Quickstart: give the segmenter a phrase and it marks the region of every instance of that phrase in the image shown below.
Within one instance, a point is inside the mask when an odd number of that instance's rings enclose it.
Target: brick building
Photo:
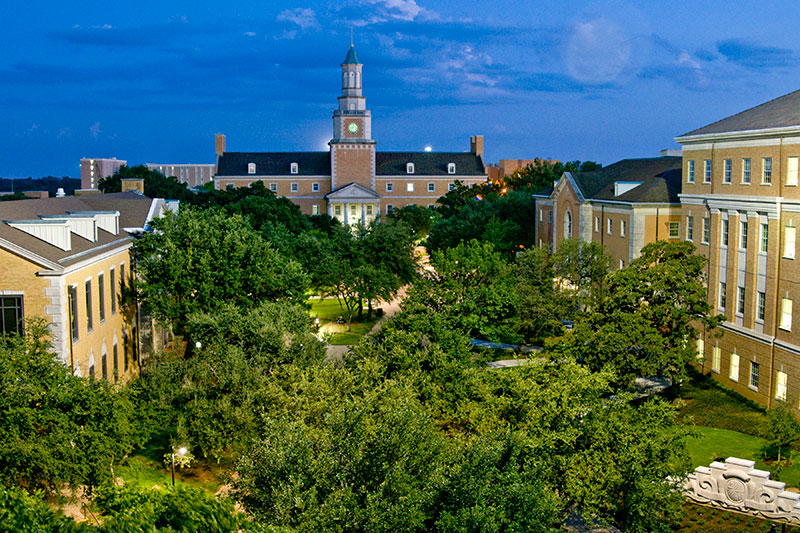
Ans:
[[[371,115],[362,92],[362,66],[352,45],[342,65],[342,93],[338,100],[338,107],[333,114],[333,137],[329,143],[330,150],[321,152],[225,152],[219,157],[215,184],[216,188],[248,186],[255,181],[262,181],[271,191],[295,201],[307,215],[326,213],[346,223],[367,222],[394,209],[412,204],[424,206],[432,205],[452,188],[457,180],[468,185],[485,182],[487,177],[483,156],[483,136],[471,137],[470,152],[378,152],[371,131]]]
[[[797,228],[800,223],[800,194],[798,176],[800,156],[800,92],[799,90],[675,138],[683,146],[683,179],[681,199],[682,237],[695,243],[699,253],[708,257],[708,297],[713,309],[726,316],[720,339],[709,334],[698,343],[701,369],[712,373],[720,382],[762,405],[770,406],[783,400],[796,409],[800,400],[800,324],[793,319],[800,297],[800,260],[797,256]]]

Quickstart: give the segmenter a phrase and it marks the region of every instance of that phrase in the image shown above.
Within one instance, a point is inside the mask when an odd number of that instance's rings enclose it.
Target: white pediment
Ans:
[[[329,202],[358,201],[375,201],[381,198],[379,194],[374,191],[356,183],[351,183],[327,194],[326,198]]]

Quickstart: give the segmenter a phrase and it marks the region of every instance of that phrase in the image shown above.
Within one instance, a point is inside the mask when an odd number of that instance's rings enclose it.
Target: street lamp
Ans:
[[[174,488],[175,484],[174,468],[175,466],[175,457],[176,451],[174,447],[175,446],[171,446],[171,469],[172,485]],[[177,451],[178,455],[182,456],[186,455],[187,451],[186,447],[180,447]]]

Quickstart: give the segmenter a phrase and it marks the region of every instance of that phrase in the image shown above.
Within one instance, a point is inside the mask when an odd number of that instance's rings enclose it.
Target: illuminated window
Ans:
[[[611,235],[613,231],[613,223],[611,218],[610,218],[608,219],[607,220],[607,234]]]
[[[789,157],[787,161],[787,174],[786,185],[795,186],[798,184],[798,165],[799,157]]]
[[[697,339],[696,344],[696,358],[701,361],[704,357],[704,340],[702,339]]]
[[[712,353],[712,371],[719,373],[720,372],[721,358],[721,350],[718,346],[714,346]]]
[[[448,174],[455,174],[456,172],[456,167],[455,163],[454,163],[450,162],[452,163],[448,163]]]
[[[787,397],[787,387],[788,375],[781,371],[777,371],[776,382],[776,389],[775,398],[779,400],[785,401]]]
[[[793,259],[795,256],[796,228],[792,225],[792,221],[789,225],[785,227],[784,240],[784,250],[783,255],[784,257]]]
[[[620,235],[621,237],[625,237],[626,233],[626,225],[627,225],[625,220],[621,220],[620,225]]]
[[[415,168],[414,163],[409,162],[406,166],[406,170],[407,174],[414,174],[415,170]]]
[[[290,173],[293,174],[298,174],[299,169],[298,164],[299,163],[294,162],[290,164]]]
[[[256,164],[254,163],[249,163],[248,166],[248,174],[252,174],[251,175],[256,173]]]
[[[407,192],[414,192],[414,183],[412,182],[410,182],[406,184],[407,186]]]
[[[315,204],[313,205],[312,206],[312,215],[319,215],[320,211],[319,209],[319,205]]]
[[[782,299],[780,328],[781,329],[789,331],[791,330],[792,322],[792,300],[786,297]]]
[[[600,218],[599,216],[595,216],[594,230],[595,232],[599,232],[600,230]]]
[[[738,381],[739,377],[739,355],[734,352],[731,354],[730,365],[729,378],[734,381]]]

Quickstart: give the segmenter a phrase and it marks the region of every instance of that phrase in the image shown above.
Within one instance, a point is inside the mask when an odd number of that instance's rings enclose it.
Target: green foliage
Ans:
[[[503,176],[503,183],[508,187],[515,190],[527,190],[531,192],[536,192],[553,186],[554,182],[561,178],[564,172],[586,172],[600,169],[602,165],[592,161],[581,162],[577,161],[571,161],[564,164],[558,161],[552,162],[536,158],[534,162],[521,169],[517,170],[509,176]]]
[[[135,178],[144,180],[144,195],[151,198],[160,198],[180,200],[182,202],[191,202],[195,195],[190,191],[185,183],[180,183],[175,176],[168,177],[157,171],[148,169],[145,165],[141,165],[130,167],[123,165],[111,176],[101,179],[98,184],[98,189],[104,193],[121,192],[121,179]]]
[[[150,531],[198,533],[233,533],[243,530],[248,530],[250,525],[242,514],[236,511],[232,501],[213,497],[203,490],[184,486],[165,489],[147,489],[124,486],[106,486],[101,488],[94,500],[94,504],[103,514],[103,524],[96,529],[107,533]]]
[[[153,231],[146,234],[135,243],[133,251],[136,258],[135,267],[139,276],[137,287],[139,295],[160,319],[174,322],[180,332],[186,325],[187,317],[194,312],[211,312],[226,303],[247,307],[266,300],[283,299],[300,302],[308,285],[308,277],[297,263],[280,255],[238,215],[230,216],[218,211],[182,208],[177,216],[171,213],[152,222]]]
[[[515,288],[510,266],[491,244],[473,240],[432,254],[431,262],[435,270],[424,274],[408,293],[409,302],[405,306],[420,305],[447,318],[448,326],[464,334],[494,341],[509,341],[518,340],[513,325],[516,299]]]
[[[773,451],[777,451],[777,459],[780,463],[782,448],[789,445],[800,436],[800,425],[794,415],[784,402],[776,402],[776,406],[766,412],[766,422],[763,427],[762,432],[762,436],[767,442],[768,450]]]
[[[0,484],[0,530],[18,533],[38,533],[42,532],[63,533],[81,533],[91,531],[89,527],[77,523],[60,512],[52,510],[44,501],[41,493],[30,495],[19,488],[13,487],[5,487]]]
[[[416,238],[422,238],[429,233],[433,223],[437,220],[439,214],[435,210],[417,205],[411,204],[395,210],[388,214],[387,219],[401,223],[410,229]]]
[[[139,437],[133,424],[134,404],[130,390],[112,388],[105,382],[78,378],[48,350],[48,335],[44,321],[38,318],[26,321],[25,338],[12,337],[0,341],[0,482],[6,485],[18,485],[31,489],[38,488],[57,491],[62,484],[95,486],[113,477],[113,464],[131,450]]]

